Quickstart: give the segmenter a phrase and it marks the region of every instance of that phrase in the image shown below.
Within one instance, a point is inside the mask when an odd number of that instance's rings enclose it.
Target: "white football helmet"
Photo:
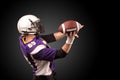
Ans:
[[[17,25],[17,26],[19,33],[24,34],[35,34],[39,33],[44,32],[44,28],[43,27],[40,23],[40,19],[33,15],[25,15],[19,19]]]

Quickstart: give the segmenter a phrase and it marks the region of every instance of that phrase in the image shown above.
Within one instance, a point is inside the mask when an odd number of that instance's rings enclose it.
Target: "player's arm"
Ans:
[[[66,40],[66,43],[61,47],[61,49],[57,50],[53,48],[46,48],[46,46],[45,45],[39,45],[37,48],[39,48],[37,50],[40,49],[37,53],[32,53],[33,54],[33,56],[35,59],[39,59],[39,60],[44,59],[44,60],[53,60],[53,59],[62,58],[65,57],[69,52],[73,43],[74,39],[75,39],[75,33],[72,33],[72,31],[69,36],[67,36],[67,40]],[[35,50],[36,50],[36,49]],[[34,51],[33,52],[34,52]]]
[[[54,41],[62,39],[62,38],[66,35],[61,32],[56,32],[51,34],[45,35],[41,35],[41,37],[49,43],[51,42],[55,42]]]
[[[66,35],[61,32],[55,32],[54,35],[55,39],[58,40],[62,39],[62,38]]]
[[[70,32],[69,36],[67,33],[67,38],[66,43],[62,46],[60,50],[57,51],[55,59],[56,58],[61,58],[66,56],[69,52],[71,48],[75,38],[75,34],[76,36],[75,32]]]

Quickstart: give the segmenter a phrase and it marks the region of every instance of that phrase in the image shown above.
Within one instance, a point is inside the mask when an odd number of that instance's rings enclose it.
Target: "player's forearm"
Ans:
[[[68,54],[71,48],[72,44],[68,44],[66,43],[62,46],[62,50],[67,54]]]
[[[74,41],[75,37],[75,32],[72,33],[71,31],[68,37],[67,35],[67,38],[66,43],[62,46],[62,50],[68,54]]]
[[[55,39],[58,40],[62,39],[62,38],[66,35],[61,32],[55,32],[54,35]]]

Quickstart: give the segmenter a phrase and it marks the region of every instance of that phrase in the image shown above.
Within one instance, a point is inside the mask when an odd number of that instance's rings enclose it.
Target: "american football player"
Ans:
[[[40,22],[40,18],[39,18],[34,15],[28,14],[29,15],[25,15],[21,17],[18,21],[17,26],[18,32],[21,34],[19,38],[21,51],[22,51],[23,55],[27,61],[31,66],[33,70],[33,80],[56,80],[55,77],[55,65],[53,61],[56,59],[62,58],[66,56],[69,52],[74,41],[75,37],[75,32],[72,32],[68,35],[58,31],[59,32],[55,32],[51,34],[46,35],[42,35],[39,33],[43,33],[45,30],[43,26],[42,26]],[[53,42],[57,40],[59,40],[63,38],[64,37],[66,36],[67,38],[65,44],[63,44],[63,46],[58,50],[54,48],[51,48],[48,44],[48,43]]]

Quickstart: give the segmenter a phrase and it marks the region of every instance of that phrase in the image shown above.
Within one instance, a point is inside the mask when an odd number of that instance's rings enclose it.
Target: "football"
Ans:
[[[83,26],[84,25],[82,25],[78,22],[74,20],[68,20],[64,22],[60,25],[59,24],[58,31],[59,31],[63,33],[67,33],[75,31],[77,34],[78,32]]]

